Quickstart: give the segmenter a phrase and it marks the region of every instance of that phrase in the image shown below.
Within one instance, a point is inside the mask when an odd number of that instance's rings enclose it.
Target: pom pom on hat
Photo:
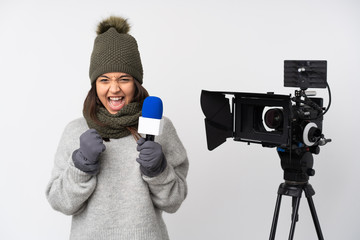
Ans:
[[[110,17],[106,19],[99,23],[99,24],[96,31],[97,35],[104,33],[112,27],[114,27],[118,33],[122,33],[126,34],[129,32],[130,28],[129,23],[128,25],[127,19],[121,18],[123,17],[110,16]]]

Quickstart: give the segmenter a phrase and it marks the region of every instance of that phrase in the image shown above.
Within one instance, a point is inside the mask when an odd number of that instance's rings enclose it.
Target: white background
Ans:
[[[97,23],[111,14],[127,17],[132,26],[131,33],[138,41],[144,68],[144,85],[152,95],[160,96],[164,103],[164,114],[171,118],[187,150],[190,161],[190,169],[188,177],[189,195],[177,214],[164,214],[172,240],[187,239],[268,239],[278,186],[283,180],[280,162],[275,150],[229,140],[211,153],[207,150],[203,115],[200,106],[201,89],[262,93],[270,91],[283,94],[293,93],[294,89],[283,87],[283,59],[319,59],[328,61],[328,79],[333,95],[331,110],[324,116],[324,134],[334,141],[321,149],[321,154],[315,157],[316,175],[309,180],[316,192],[314,200],[325,239],[332,240],[360,240],[359,139],[360,132],[358,126],[360,115],[358,106],[360,73],[360,2],[356,0],[319,1],[315,0],[253,0],[243,1],[237,0],[127,1],[93,0],[73,1],[30,1],[0,0],[0,66],[1,76],[0,161],[0,240],[21,239],[51,240],[68,238],[71,218],[53,210],[47,202],[45,192],[53,164],[53,158],[61,133],[68,122],[81,116],[83,101],[89,89],[88,67]],[[317,239],[307,202],[303,196],[300,208],[300,217],[295,233],[295,239]],[[282,202],[276,239],[287,239],[290,225],[291,199],[285,196]],[[328,102],[327,92],[320,88],[318,95]]]

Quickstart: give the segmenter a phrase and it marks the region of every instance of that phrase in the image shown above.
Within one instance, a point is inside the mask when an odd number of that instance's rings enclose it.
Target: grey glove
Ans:
[[[162,151],[162,148],[160,144],[152,141],[147,141],[143,138],[140,138],[137,142],[138,146],[137,147],[137,151],[139,151],[139,156],[140,157],[135,160],[140,164],[140,169],[142,173],[143,174],[149,177],[154,177],[158,175],[163,172],[167,165],[167,162],[164,155]]]
[[[80,148],[74,151],[72,157],[75,167],[82,171],[92,175],[96,175],[99,171],[100,167],[100,164],[98,160],[100,155],[106,148],[101,137],[95,129],[89,129],[80,136]]]

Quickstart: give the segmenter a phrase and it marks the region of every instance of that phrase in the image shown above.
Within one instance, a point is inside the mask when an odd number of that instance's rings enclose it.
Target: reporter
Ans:
[[[168,118],[164,117],[164,127],[161,135],[156,137],[156,142],[146,142],[137,132],[138,119],[141,114],[142,103],[148,94],[143,85],[143,70],[136,40],[128,32],[130,28],[126,20],[118,17],[111,17],[99,23],[90,64],[90,72],[91,88],[84,102],[83,117],[73,120],[66,126],[59,143],[50,180],[47,186],[46,195],[51,206],[56,210],[72,216],[70,239],[91,239],[164,240],[169,239],[166,226],[162,217],[162,212],[175,213],[187,196],[187,187],[186,178],[189,165],[186,151],[180,140],[172,123]]]

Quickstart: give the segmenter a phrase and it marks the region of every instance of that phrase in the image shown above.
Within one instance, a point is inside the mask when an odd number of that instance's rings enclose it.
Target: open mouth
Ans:
[[[119,111],[125,104],[125,97],[108,97],[108,103],[110,104],[108,104],[111,110],[115,111]]]

